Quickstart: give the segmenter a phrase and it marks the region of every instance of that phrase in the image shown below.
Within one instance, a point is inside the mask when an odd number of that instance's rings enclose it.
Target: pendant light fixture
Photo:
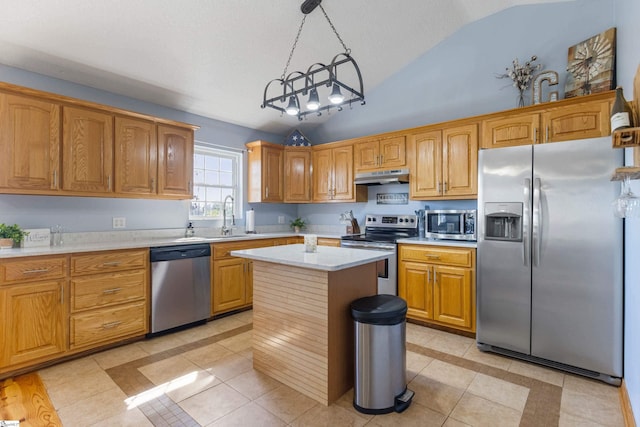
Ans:
[[[281,78],[270,81],[265,87],[263,101],[261,108],[269,107],[292,116],[297,116],[299,120],[310,114],[322,115],[322,111],[327,111],[334,108],[342,112],[343,106],[355,103],[365,104],[362,78],[358,65],[351,55],[351,50],[347,48],[321,4],[321,0],[305,0],[301,6],[303,17]],[[296,71],[286,74],[307,16],[318,6],[344,49],[344,53],[338,53],[328,65],[321,63],[315,63],[310,66],[305,73]],[[298,101],[300,97],[308,99],[303,105]],[[337,77],[340,70],[340,79]]]

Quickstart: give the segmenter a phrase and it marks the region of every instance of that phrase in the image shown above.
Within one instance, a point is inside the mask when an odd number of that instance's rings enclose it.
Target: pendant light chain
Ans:
[[[342,45],[347,55],[350,55],[351,51],[345,44],[344,42],[340,36],[332,22],[328,16],[322,5],[320,4],[319,6],[328,22],[331,28],[338,39]]]
[[[281,79],[285,81],[287,71],[291,60],[299,39],[302,30],[305,23],[306,17],[308,15],[304,15],[299,28],[295,39],[291,50],[287,61],[282,74]]]

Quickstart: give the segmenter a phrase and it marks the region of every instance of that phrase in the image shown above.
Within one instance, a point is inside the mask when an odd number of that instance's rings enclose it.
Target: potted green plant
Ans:
[[[298,217],[293,220],[290,223],[291,228],[293,228],[296,233],[300,233],[301,229],[306,227],[306,223],[302,218]]]
[[[0,224],[0,248],[10,248],[14,246],[14,244],[19,244],[29,233],[24,231],[16,224],[12,225],[8,225],[4,224]]]

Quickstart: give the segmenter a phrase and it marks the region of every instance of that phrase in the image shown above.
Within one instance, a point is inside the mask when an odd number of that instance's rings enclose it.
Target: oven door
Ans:
[[[393,252],[391,256],[377,262],[378,272],[378,294],[382,294],[397,295],[397,245],[394,243],[370,242],[363,241],[341,240],[341,246],[353,249],[358,249],[373,250]]]

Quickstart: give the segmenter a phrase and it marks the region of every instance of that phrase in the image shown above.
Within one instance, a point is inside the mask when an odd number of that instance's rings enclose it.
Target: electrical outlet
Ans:
[[[119,228],[126,228],[126,218],[124,217],[113,217],[112,220],[112,228],[116,229]]]
[[[284,224],[285,222],[285,217],[281,215],[279,216],[278,217],[278,224]]]

